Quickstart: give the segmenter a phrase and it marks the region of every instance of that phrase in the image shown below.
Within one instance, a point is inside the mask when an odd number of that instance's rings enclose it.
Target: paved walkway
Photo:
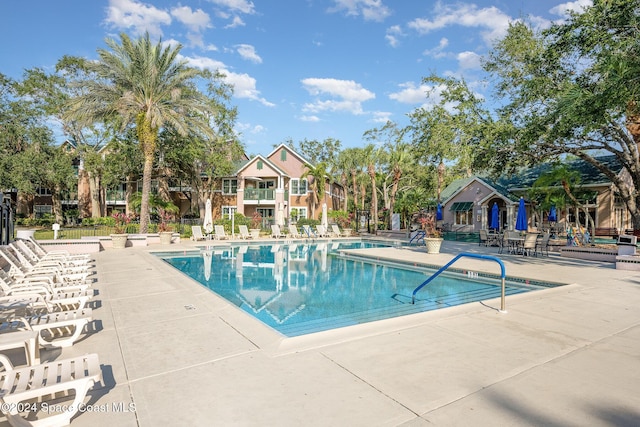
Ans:
[[[302,337],[284,339],[149,253],[166,247],[154,246],[141,249],[107,250],[96,255],[98,306],[94,309],[96,331],[64,351],[43,352],[43,360],[97,351],[104,369],[105,386],[90,393],[89,408],[105,412],[86,412],[73,419],[72,426],[412,426],[640,426],[640,272],[614,270],[612,264],[575,261],[554,256],[541,258],[502,255],[508,275],[570,283],[564,287],[507,297],[506,313],[499,313],[499,299]],[[468,243],[444,242],[441,255],[427,255],[423,248],[374,250],[377,257],[443,265],[461,250],[495,254],[497,250]],[[475,271],[496,271],[496,264],[478,260],[463,260],[459,265]],[[170,250],[186,250],[196,245],[185,241]]]

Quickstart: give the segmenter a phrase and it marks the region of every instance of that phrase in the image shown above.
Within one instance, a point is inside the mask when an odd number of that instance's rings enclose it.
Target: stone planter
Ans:
[[[128,234],[111,234],[112,247],[115,249],[122,249],[126,247],[127,240],[128,238]]]
[[[352,234],[352,229],[348,228],[345,228],[342,230],[345,237],[350,237]]]
[[[172,243],[173,232],[169,231],[167,232],[160,232],[159,234],[160,244],[167,245]]]
[[[253,239],[258,239],[260,236],[260,229],[250,229],[250,233]]]
[[[427,253],[434,254],[440,253],[440,250],[443,239],[442,238],[426,237],[424,239],[427,250]]]

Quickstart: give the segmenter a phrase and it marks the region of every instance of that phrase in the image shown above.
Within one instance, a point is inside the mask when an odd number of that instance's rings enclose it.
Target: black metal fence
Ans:
[[[11,201],[9,197],[5,198],[4,193],[0,192],[0,245],[4,245],[8,244],[12,241],[14,233],[14,213],[11,206]]]

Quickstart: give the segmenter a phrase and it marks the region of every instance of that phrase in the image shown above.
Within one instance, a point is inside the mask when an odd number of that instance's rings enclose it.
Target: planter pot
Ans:
[[[110,235],[112,242],[112,247],[115,249],[122,249],[126,247],[127,240],[128,238],[128,234],[112,234]]]
[[[255,239],[259,238],[261,229],[250,229],[250,233],[253,239]]]
[[[173,232],[160,232],[159,235],[160,243],[164,245],[166,245],[171,244],[173,235]]]
[[[430,253],[435,254],[440,253],[440,250],[443,239],[439,238],[428,237],[424,239],[427,250],[427,253]]]
[[[345,237],[348,237],[352,235],[352,229],[348,228],[346,228],[342,230]]]

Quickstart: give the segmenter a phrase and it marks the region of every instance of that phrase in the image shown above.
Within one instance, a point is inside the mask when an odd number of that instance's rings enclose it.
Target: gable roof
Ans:
[[[286,172],[270,161],[266,158],[261,155],[257,155],[257,156],[251,159],[242,165],[236,172],[236,176],[238,175],[245,169],[250,165],[260,160],[267,164],[271,168],[277,173],[282,176],[289,176],[287,172]]]
[[[283,143],[278,146],[270,153],[267,156],[268,159],[272,156],[282,148],[286,149],[287,151],[296,157],[303,163],[309,165],[314,166],[314,165],[297,152],[291,147]]]

